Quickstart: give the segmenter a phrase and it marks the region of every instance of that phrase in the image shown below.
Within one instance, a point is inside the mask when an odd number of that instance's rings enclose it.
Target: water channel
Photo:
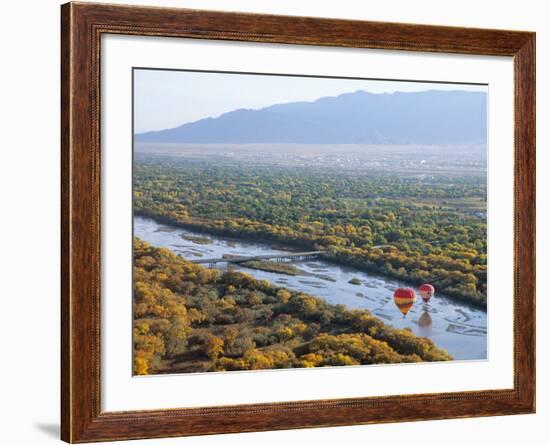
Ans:
[[[416,335],[430,338],[440,347],[444,348],[457,360],[487,359],[487,315],[485,311],[437,292],[428,305],[423,304],[420,298],[405,318],[393,303],[393,292],[398,287],[411,285],[394,279],[318,259],[292,263],[305,274],[295,276],[235,266],[258,279],[266,279],[277,285],[320,297],[332,304],[342,304],[349,308],[367,309],[390,325],[397,328],[410,328]],[[201,233],[160,223],[152,219],[136,216],[134,220],[134,235],[155,246],[168,248],[186,259],[220,258],[224,255],[238,255],[249,256],[286,253],[291,249],[250,240],[232,239],[221,236]],[[360,284],[350,284],[353,278],[359,279]],[[226,269],[225,263],[219,268]]]

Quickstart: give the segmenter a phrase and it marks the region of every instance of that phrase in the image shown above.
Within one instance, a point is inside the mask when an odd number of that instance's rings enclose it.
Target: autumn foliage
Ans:
[[[342,170],[299,169],[270,167],[252,169],[231,164],[231,168],[199,163],[178,163],[174,161],[148,159],[136,164],[134,193],[136,214],[153,217],[162,222],[227,236],[281,243],[299,247],[324,250],[326,259],[399,279],[417,285],[429,281],[442,293],[485,307],[487,290],[486,197],[486,178],[482,176],[435,176],[422,181],[415,176],[349,172]]]
[[[266,280],[257,280],[246,274],[238,272],[221,273],[216,270],[207,269],[180,258],[168,249],[155,248],[138,239],[134,239],[134,292],[133,311],[134,374],[139,375],[162,373],[247,370],[395,363],[450,360],[450,356],[444,351],[437,348],[431,340],[414,336],[410,331],[391,328],[366,310],[349,310],[341,305],[331,305],[316,297],[274,286]]]

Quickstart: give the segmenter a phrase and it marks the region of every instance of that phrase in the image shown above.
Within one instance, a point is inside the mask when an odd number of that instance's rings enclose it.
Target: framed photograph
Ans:
[[[466,417],[534,413],[535,399],[535,34],[523,32],[68,2],[62,6],[62,439],[70,443]]]

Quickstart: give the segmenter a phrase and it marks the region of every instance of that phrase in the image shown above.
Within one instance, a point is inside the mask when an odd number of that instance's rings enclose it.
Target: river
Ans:
[[[332,304],[342,304],[349,308],[367,309],[390,325],[397,328],[410,328],[415,335],[430,338],[440,347],[446,349],[456,360],[478,360],[487,358],[487,317],[486,311],[436,292],[427,306],[420,299],[404,318],[393,302],[393,292],[398,287],[411,286],[394,279],[321,260],[309,260],[292,264],[307,274],[295,276],[235,266],[258,279],[267,279],[274,284],[320,297]],[[156,222],[152,219],[136,216],[134,220],[134,235],[155,246],[168,248],[187,259],[220,258],[226,254],[248,256],[285,253],[292,250],[263,243],[201,233]],[[209,238],[208,244],[197,242],[193,237]],[[348,283],[353,277],[361,280],[359,285]],[[225,264],[219,267],[225,269]]]

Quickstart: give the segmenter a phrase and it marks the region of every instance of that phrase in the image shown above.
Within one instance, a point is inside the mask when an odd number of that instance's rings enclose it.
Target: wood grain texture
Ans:
[[[69,3],[62,6],[61,84],[62,120],[61,199],[62,203],[61,286],[62,371],[61,378],[61,436],[66,442],[81,442],[300,428],[480,416],[532,413],[535,408],[535,34],[526,32],[459,28],[312,18],[94,4]],[[100,412],[100,146],[99,142],[100,84],[99,80],[100,38],[103,33],[347,47],[508,56],[514,57],[515,75],[515,190],[514,389],[503,390],[330,400],[204,408],[122,412]]]

